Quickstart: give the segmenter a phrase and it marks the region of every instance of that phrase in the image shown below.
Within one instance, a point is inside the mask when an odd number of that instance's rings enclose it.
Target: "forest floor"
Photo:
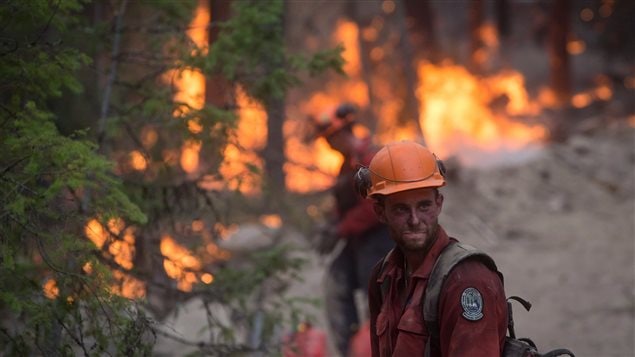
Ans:
[[[635,125],[623,119],[608,123],[594,119],[580,125],[564,142],[550,144],[530,159],[485,169],[469,168],[455,168],[447,186],[441,190],[446,198],[440,222],[451,236],[487,251],[495,260],[504,276],[507,296],[520,295],[534,305],[528,313],[519,304],[513,304],[517,336],[530,338],[544,351],[562,347],[569,348],[579,357],[608,357],[635,356]],[[309,249],[303,249],[301,253],[309,262],[301,273],[304,280],[293,283],[286,292],[287,296],[319,298],[323,291],[323,280],[328,258],[320,257]],[[191,303],[172,323],[176,330],[181,326],[197,326],[196,320],[204,320],[204,315]],[[316,317],[315,326],[328,331],[323,309],[318,306],[309,308]],[[308,248],[308,238],[296,233],[291,233],[284,239]],[[158,354],[170,352],[175,346],[162,342],[154,349]]]

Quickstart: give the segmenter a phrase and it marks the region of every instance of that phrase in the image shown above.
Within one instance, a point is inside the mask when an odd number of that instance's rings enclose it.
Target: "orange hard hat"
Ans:
[[[402,141],[386,145],[374,156],[368,168],[370,176],[366,193],[368,196],[377,195],[387,195],[408,190],[430,187],[440,187],[445,185],[445,170],[441,161],[425,147],[420,144],[410,141]]]
[[[313,122],[315,126],[317,136],[319,136],[327,138],[336,132],[344,128],[351,126],[355,121],[355,114],[358,108],[354,105],[349,103],[344,103],[333,109],[328,110],[317,117],[313,117]]]

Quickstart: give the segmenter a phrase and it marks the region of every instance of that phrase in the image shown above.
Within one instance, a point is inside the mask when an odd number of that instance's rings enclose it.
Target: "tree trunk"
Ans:
[[[396,1],[397,28],[401,33],[399,47],[403,56],[401,56],[401,65],[406,84],[405,101],[400,118],[402,125],[407,126],[411,121],[416,130],[417,140],[424,143],[423,133],[419,119],[419,104],[415,95],[417,80],[416,62],[414,58],[413,49],[408,37],[408,33],[406,23],[406,18],[404,6],[404,1]]]
[[[483,70],[483,63],[484,59],[483,56],[484,44],[481,37],[480,30],[483,24],[484,16],[484,5],[483,0],[473,0],[470,4],[468,21],[469,21],[470,42],[469,59],[469,66],[472,71],[476,73],[481,73]]]
[[[549,61],[551,77],[551,86],[556,96],[557,103],[562,106],[568,102],[571,94],[570,73],[570,66],[569,55],[567,51],[567,38],[570,26],[569,15],[570,5],[569,0],[555,0],[551,5],[551,16],[548,46],[549,48]]]
[[[496,14],[497,20],[497,29],[501,40],[506,40],[509,36],[511,32],[510,12],[508,0],[496,0],[495,7]]]
[[[266,209],[275,212],[279,212],[281,208],[280,204],[285,192],[285,175],[283,169],[285,159],[284,152],[284,146],[283,127],[285,116],[285,96],[278,98],[273,98],[266,103],[267,121],[267,143],[263,152],[266,190],[265,197]],[[284,67],[284,57],[281,53],[279,57],[274,57],[271,63],[268,63],[270,73],[275,69]],[[286,3],[285,3],[282,11],[282,15],[280,19],[282,33],[279,35],[282,42],[279,46],[284,46],[285,31]],[[283,48],[279,50],[283,53]]]
[[[358,2],[352,1],[347,3],[346,11],[348,16],[357,24],[359,30],[358,38],[361,74],[362,78],[367,85],[368,108],[360,113],[360,118],[363,118],[364,123],[370,128],[372,132],[376,132],[376,127],[378,120],[376,116],[375,106],[376,100],[373,88],[372,71],[372,64],[370,58],[371,47],[369,42],[364,39],[362,33],[363,29],[370,26],[372,18],[363,13],[363,9],[359,7],[364,5]]]
[[[272,100],[266,107],[267,117],[267,145],[263,152],[266,177],[266,183],[267,193],[271,199],[266,200],[271,210],[276,212],[280,207],[277,205],[283,196],[285,191],[285,175],[283,169],[284,159],[284,147],[283,126],[285,115],[285,98]]]
[[[436,64],[441,58],[440,47],[436,36],[435,25],[435,18],[431,8],[429,1],[411,0],[403,0],[404,10],[405,8],[406,25],[409,37],[413,47],[421,50],[414,53],[415,58],[419,58],[423,57]]]
[[[223,109],[228,109],[234,107],[234,95],[232,86],[226,79],[219,75],[211,75],[206,78],[205,91],[206,102],[216,107]],[[227,21],[230,17],[231,8],[229,0],[206,0],[210,1],[211,23],[209,29],[209,43],[210,47],[218,38],[220,30],[218,24],[222,22]]]

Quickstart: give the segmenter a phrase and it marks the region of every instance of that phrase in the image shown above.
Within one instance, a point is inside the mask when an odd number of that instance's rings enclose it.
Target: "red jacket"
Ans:
[[[454,268],[446,280],[439,298],[439,307],[440,351],[432,351],[431,356],[456,357],[489,357],[501,355],[505,340],[507,325],[507,305],[502,283],[497,274],[480,262],[467,259]],[[443,249],[451,242],[444,230],[439,227],[437,239],[427,254],[423,264],[414,272],[406,285],[404,281],[403,256],[398,249],[389,258],[379,276],[379,263],[375,268],[371,277],[369,289],[369,303],[371,319],[371,341],[373,357],[396,356],[424,356],[428,333],[422,315],[423,297],[433,265]],[[465,292],[470,292],[469,288],[476,288],[482,297],[482,317],[464,316],[467,312],[461,299]],[[382,305],[381,282],[389,276],[390,284]],[[408,289],[408,298],[403,304],[400,297],[402,289]]]

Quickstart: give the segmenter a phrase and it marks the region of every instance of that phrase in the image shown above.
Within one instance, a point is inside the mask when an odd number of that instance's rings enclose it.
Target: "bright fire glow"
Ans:
[[[276,229],[281,227],[282,225],[282,220],[280,216],[275,214],[270,214],[272,215],[262,215],[260,218],[260,222],[267,227]]]
[[[234,225],[226,226],[220,223],[215,223],[214,228],[214,230],[219,237],[224,240],[228,238],[232,235],[238,230],[238,226]]]
[[[498,35],[496,28],[492,23],[487,22],[480,26],[478,30],[478,36],[483,45],[482,47],[477,49],[472,55],[473,62],[481,66],[486,64],[488,60],[492,57],[494,52],[498,50],[499,46],[499,42]]]
[[[199,163],[199,155],[201,147],[201,143],[198,141],[190,139],[185,142],[181,150],[180,163],[183,170],[188,173],[193,173],[198,169]]]
[[[466,164],[475,163],[461,155],[473,150],[490,152],[516,150],[545,138],[547,130],[540,126],[529,126],[508,120],[507,114],[523,115],[532,113],[536,109],[529,103],[521,75],[515,72],[503,73],[496,76],[482,79],[475,77],[462,67],[450,64],[438,66],[423,62],[418,69],[420,84],[417,95],[421,102],[421,114],[420,123],[425,135],[427,144],[434,152],[443,157],[457,155]]]
[[[107,223],[107,228],[102,225],[97,219],[92,219],[87,222],[84,228],[85,235],[100,249],[108,242],[108,251],[115,263],[125,270],[129,270],[133,268],[133,261],[135,253],[135,244],[134,227],[126,227],[124,220],[117,218],[112,218]],[[113,275],[117,282],[117,284],[111,287],[112,292],[128,298],[137,298],[145,296],[145,284],[122,271],[114,270]],[[87,274],[91,274],[93,270],[92,264],[86,263],[82,268]],[[111,234],[121,235],[120,239],[116,239]]]
[[[267,116],[263,106],[253,100],[242,90],[237,90],[238,120],[236,142],[226,146],[224,153],[224,161],[219,170],[222,175],[226,180],[228,188],[235,190],[237,189],[246,194],[257,194],[260,189],[260,178],[251,171],[256,170],[262,171],[263,163],[257,152],[265,147],[266,142],[267,132]]]
[[[133,266],[132,262],[134,257],[135,250],[134,246],[135,242],[134,231],[134,227],[129,227],[125,229],[121,240],[114,239],[110,232],[119,235],[125,226],[125,222],[118,218],[114,218],[108,221],[108,230],[96,219],[91,219],[86,225],[84,229],[86,235],[100,250],[108,240],[108,251],[113,257],[114,261],[126,270],[130,270]]]
[[[182,104],[177,108],[173,114],[175,118],[180,118],[188,113],[192,109],[197,110],[203,108],[205,101],[205,76],[198,71],[190,69],[186,69],[178,71],[171,71],[165,75],[171,81],[175,88],[174,101]],[[208,26],[210,22],[210,14],[209,1],[203,0],[199,0],[195,15],[188,28],[187,35],[197,47],[197,51],[204,53],[208,50]],[[199,160],[200,144],[188,140],[181,149],[180,162],[182,167],[185,172],[190,173],[194,172],[198,169]],[[203,129],[197,118],[189,119],[187,124],[189,131],[195,134],[201,133]]]
[[[584,41],[580,40],[572,40],[567,43],[567,51],[572,55],[578,55],[582,53],[586,50],[586,45]]]
[[[58,297],[59,295],[59,289],[55,280],[53,279],[48,279],[43,285],[43,292],[46,297],[50,299],[54,299]]]
[[[304,117],[295,121],[287,120],[284,125],[284,131],[286,139],[285,153],[287,161],[284,165],[286,177],[286,186],[290,191],[299,192],[307,192],[326,189],[330,187],[341,166],[343,158],[340,153],[332,149],[324,139],[320,138],[306,145],[297,135],[304,124],[300,122],[307,119]],[[359,31],[357,25],[351,21],[339,20],[333,36],[334,44],[341,44],[345,47],[342,56],[346,62],[344,69],[348,77],[345,81],[337,79],[326,84],[323,91],[312,94],[306,102],[300,104],[300,111],[303,116],[318,116],[332,111],[339,104],[343,102],[356,103],[361,109],[369,105],[368,87],[361,77],[361,67],[359,47]],[[379,24],[375,24],[363,31],[365,37],[371,37],[377,34]],[[362,131],[357,131],[356,135],[363,135]]]
[[[119,281],[119,284],[111,287],[113,293],[127,298],[134,299],[141,298],[145,296],[146,288],[146,283],[124,272],[117,270],[113,270],[113,277]]]
[[[360,53],[358,43],[359,30],[357,26],[354,22],[350,21],[338,20],[334,34],[335,41],[342,44],[345,50],[342,55],[346,63],[343,69],[350,76],[355,76],[359,75],[361,70],[360,63]]]
[[[138,171],[142,171],[146,169],[148,165],[146,159],[140,151],[136,150],[132,151],[129,155],[130,157],[130,164],[133,169]]]
[[[177,281],[177,289],[187,292],[192,290],[192,286],[198,281],[195,272],[202,270],[202,264],[200,260],[192,254],[189,250],[178,243],[170,235],[163,235],[161,239],[160,250],[164,257],[163,264],[166,274],[171,278]]]
[[[206,284],[210,284],[213,282],[214,278],[212,274],[208,273],[205,273],[201,275],[201,281]]]

